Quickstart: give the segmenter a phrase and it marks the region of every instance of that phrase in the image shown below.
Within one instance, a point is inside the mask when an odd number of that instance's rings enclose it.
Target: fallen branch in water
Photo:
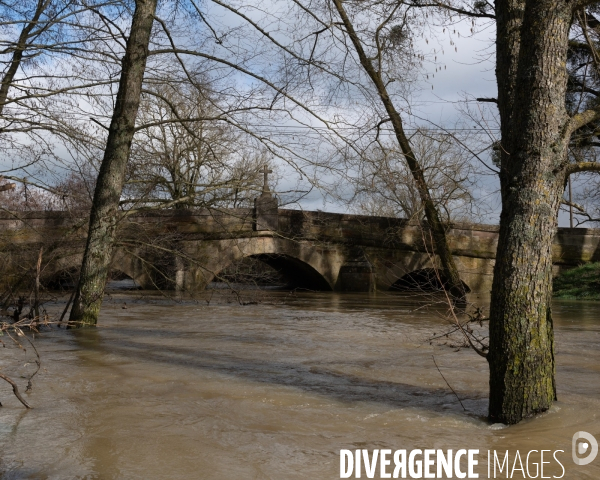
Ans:
[[[2,379],[9,383],[13,388],[13,393],[24,406],[29,409],[33,409],[32,408],[23,398],[20,394],[17,384],[11,379],[8,377],[0,373],[0,379]]]
[[[17,337],[25,338],[35,353],[36,357],[35,363],[37,367],[35,371],[28,377],[28,383],[25,391],[28,392],[32,389],[32,381],[39,371],[41,367],[41,358],[35,344],[23,330],[25,328],[37,333],[39,325],[50,325],[49,319],[45,316],[41,324],[40,319],[36,317],[32,318],[24,318],[15,323],[11,324],[4,322],[0,322],[0,335],[5,335],[12,340],[17,347],[25,352],[28,351]],[[22,404],[28,409],[33,409],[20,394],[17,384],[9,377],[0,373],[0,378],[10,384],[13,388],[13,393]],[[1,341],[3,347],[7,346]],[[0,402],[0,407],[3,405]]]

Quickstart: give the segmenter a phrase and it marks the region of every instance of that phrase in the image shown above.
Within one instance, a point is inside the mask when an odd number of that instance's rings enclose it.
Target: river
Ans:
[[[437,309],[419,308],[413,297],[406,294],[262,293],[246,306],[221,291],[198,301],[176,301],[134,292],[114,295],[104,302],[99,328],[73,332],[55,328],[45,330],[35,341],[44,365],[27,397],[34,408],[26,411],[13,396],[7,383],[0,387],[0,475],[7,479],[340,479],[340,449],[479,449],[479,478],[487,478],[487,451],[508,452],[511,466],[517,449],[523,457],[531,450],[565,451],[556,455],[563,468],[549,455],[544,476],[560,476],[564,467],[568,479],[600,479],[600,458],[586,466],[576,466],[571,458],[572,434],[583,429],[600,440],[600,302],[555,302],[557,379],[559,401],[546,413],[511,427],[490,424],[485,418],[487,407],[487,363],[471,351],[430,344],[426,339],[448,327]],[[31,369],[32,353],[0,348],[0,368],[24,384],[20,376]],[[461,400],[466,412],[441,376],[440,371]],[[524,478],[519,470],[512,478]],[[60,309],[61,302],[48,308]]]

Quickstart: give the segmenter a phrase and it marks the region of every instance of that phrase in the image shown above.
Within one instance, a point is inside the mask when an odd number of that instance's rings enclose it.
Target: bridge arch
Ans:
[[[47,288],[60,290],[75,288],[83,257],[81,253],[76,254],[65,255],[48,264],[43,271],[41,281]],[[130,278],[145,289],[152,289],[156,287],[143,264],[142,260],[129,252],[122,249],[116,249],[113,255],[110,267],[110,271],[120,273]]]
[[[74,266],[69,268],[67,267],[58,269],[54,269],[50,273],[45,272],[41,277],[41,283],[46,289],[58,291],[71,290],[75,288],[76,286],[79,268]]]
[[[328,291],[332,289],[328,282],[315,268],[299,259],[286,254],[255,254],[242,257],[257,260],[264,263],[276,271],[285,281],[287,287],[292,288],[321,291]],[[215,272],[216,277],[221,272]],[[236,262],[232,262],[229,266],[233,265]]]
[[[431,256],[427,253],[415,251],[404,251],[399,249],[390,251],[368,251],[376,268],[377,278],[377,289],[385,291],[416,290],[431,292],[440,290],[441,286],[434,269]],[[478,287],[477,281],[478,277],[471,274],[475,269],[465,265],[463,257],[454,256],[460,275],[467,293],[472,291],[472,286]],[[441,279],[445,284],[445,279]]]
[[[432,267],[427,267],[414,270],[405,274],[393,283],[389,289],[395,291],[431,292],[438,292],[442,291],[444,286],[448,283],[448,279],[439,271]],[[470,289],[467,284],[463,281],[463,286],[466,292],[469,293]]]
[[[163,280],[168,278],[172,275],[161,275],[161,267],[154,257],[146,255],[144,251],[133,251],[123,248],[118,248],[114,251],[110,267],[111,271],[119,272],[130,278],[143,289],[150,290],[166,286],[167,282]]]
[[[198,279],[195,283],[203,287],[207,285],[221,272],[229,266],[247,257],[251,257],[264,262],[278,271],[289,280],[292,286],[314,290],[333,290],[343,260],[337,250],[317,247],[313,244],[275,237],[260,236],[247,239],[224,240],[213,242],[206,242],[203,248],[202,256],[208,261],[201,262],[207,266],[197,273]]]
[[[69,253],[55,257],[51,262],[45,263],[43,258],[42,263],[43,267],[40,280],[44,287],[53,290],[68,290],[73,289],[76,285],[77,279],[83,256],[81,253]]]

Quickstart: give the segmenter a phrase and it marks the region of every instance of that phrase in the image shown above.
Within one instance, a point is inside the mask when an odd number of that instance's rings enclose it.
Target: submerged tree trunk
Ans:
[[[70,326],[96,325],[110,264],[118,218],[118,208],[124,182],[126,165],[129,157],[135,127],[154,16],[158,0],[136,0],[136,6],[132,21],[131,30],[122,64],[122,70],[115,108],[109,130],[106,148],[96,185],[90,217],[89,231],[78,285],[70,317]]]
[[[502,212],[490,310],[490,350],[488,356],[490,372],[490,393],[489,416],[496,421],[511,424],[548,409],[556,398],[553,330],[551,312],[552,276],[552,244],[557,226],[557,216],[567,177],[567,150],[573,123],[565,109],[567,46],[573,6],[565,1],[547,0],[538,1],[500,0],[496,3],[497,29],[497,73],[499,90],[498,101],[502,124],[501,173]]]

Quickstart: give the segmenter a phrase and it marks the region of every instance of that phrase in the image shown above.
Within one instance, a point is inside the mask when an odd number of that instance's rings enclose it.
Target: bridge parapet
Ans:
[[[290,238],[355,245],[424,250],[426,234],[421,226],[397,218],[379,217],[312,211],[277,209],[276,225],[271,218],[258,227],[256,221],[260,216],[274,215],[272,202],[262,213],[250,208],[198,210],[167,210],[145,211],[126,217],[121,228],[130,232],[144,231],[153,235],[168,235],[204,239],[251,237],[255,231],[265,231],[265,227],[275,235]],[[12,213],[0,211],[0,241],[5,244],[29,244],[72,236],[84,237],[88,219],[60,211],[44,212],[33,211]],[[554,263],[567,265],[590,261],[600,261],[600,229],[568,228],[559,228],[555,237],[553,249]],[[453,223],[449,229],[449,239],[453,253],[461,255],[494,259],[497,244],[498,226],[466,223]]]

